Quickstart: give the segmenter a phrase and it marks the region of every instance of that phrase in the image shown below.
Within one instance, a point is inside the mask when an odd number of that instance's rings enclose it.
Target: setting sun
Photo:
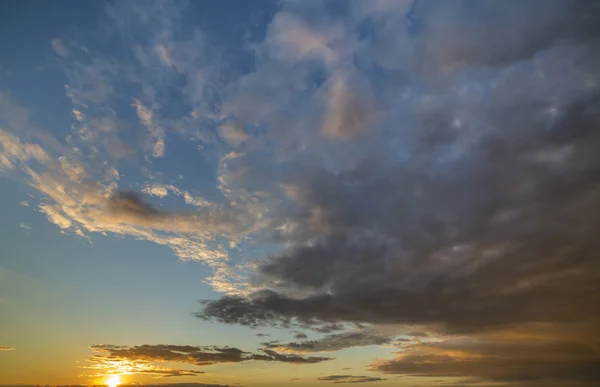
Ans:
[[[120,376],[121,375],[116,374],[115,375],[111,375],[106,381],[106,385],[110,387],[116,387],[121,383]]]

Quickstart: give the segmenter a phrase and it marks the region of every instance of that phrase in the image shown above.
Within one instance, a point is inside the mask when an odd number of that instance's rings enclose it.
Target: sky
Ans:
[[[164,1],[3,0],[0,9],[0,385],[158,385],[187,387],[364,385],[386,387],[591,387],[600,384],[600,135],[600,3],[594,0],[528,0]]]

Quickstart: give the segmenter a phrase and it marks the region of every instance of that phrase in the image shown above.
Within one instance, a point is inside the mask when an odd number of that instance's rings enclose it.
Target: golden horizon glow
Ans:
[[[110,387],[118,387],[120,384],[121,383],[120,376],[119,374],[112,374],[106,381],[106,385]]]

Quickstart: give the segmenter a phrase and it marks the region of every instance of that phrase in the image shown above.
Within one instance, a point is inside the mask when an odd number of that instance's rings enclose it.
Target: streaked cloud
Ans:
[[[51,47],[54,52],[61,57],[67,57],[69,54],[69,50],[63,41],[59,39],[56,38],[51,40]]]
[[[318,340],[308,340],[299,342],[281,343],[267,343],[266,348],[274,349],[281,352],[298,353],[323,352],[335,352],[346,348],[388,344],[392,341],[392,337],[385,333],[374,330],[365,330],[363,331],[352,331],[334,334],[330,334]],[[306,338],[306,335],[300,334],[295,338]]]
[[[362,383],[382,381],[386,379],[383,378],[375,377],[362,376],[344,375],[330,375],[317,378],[320,381],[330,381],[334,383]]]
[[[600,364],[597,345],[584,339],[566,339],[556,335],[545,335],[537,329],[530,332],[509,333],[494,335],[458,336],[440,340],[404,345],[395,359],[381,361],[373,365],[372,369],[386,373],[416,376],[439,377],[469,377],[476,381],[489,381],[519,383],[537,382],[542,384],[563,381],[565,386],[586,385],[600,377],[598,372]]]
[[[12,347],[4,346],[0,346],[0,351],[12,351],[15,349]]]
[[[246,352],[240,349],[232,347],[222,347],[208,346],[204,347],[184,345],[144,345],[131,347],[110,345],[94,345],[90,347],[94,352],[106,353],[105,357],[97,354],[88,360],[94,369],[103,369],[114,370],[119,367],[123,367],[123,364],[136,367],[141,365],[143,370],[147,367],[156,367],[150,363],[173,363],[188,364],[196,366],[204,366],[223,363],[238,363],[246,361],[255,361],[278,362],[297,364],[312,364],[332,360],[328,357],[306,357],[284,354],[268,349],[262,349],[260,353]],[[155,368],[150,368],[147,372],[151,373]],[[127,370],[122,372],[135,372]]]

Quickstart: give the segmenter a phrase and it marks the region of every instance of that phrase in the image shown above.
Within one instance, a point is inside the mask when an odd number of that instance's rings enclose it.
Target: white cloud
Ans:
[[[240,126],[233,124],[224,124],[219,127],[219,134],[222,139],[230,144],[231,146],[236,147],[249,139],[249,137]]]
[[[69,54],[69,50],[63,42],[59,39],[56,38],[51,40],[51,47],[54,52],[61,57],[66,58]]]

